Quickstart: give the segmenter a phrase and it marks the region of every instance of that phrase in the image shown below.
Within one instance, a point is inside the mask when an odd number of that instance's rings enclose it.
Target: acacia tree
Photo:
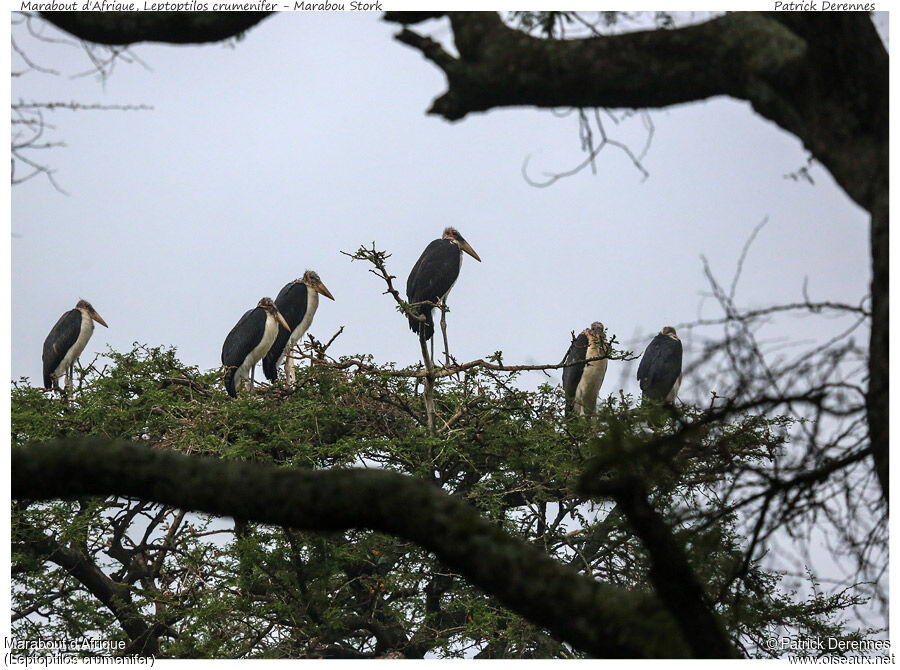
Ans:
[[[414,390],[422,370],[376,369],[366,357],[331,359],[321,348],[305,355],[316,364],[300,368],[296,386],[267,388],[232,402],[223,392],[217,371],[202,373],[179,362],[171,349],[139,347],[125,354],[108,353],[109,365],[85,369],[76,401],[49,398],[23,381],[14,386],[12,421],[15,508],[13,514],[13,633],[20,638],[76,638],[99,631],[104,638],[124,641],[124,653],[179,657],[305,657],[350,658],[476,655],[485,658],[708,655],[780,656],[786,649],[768,649],[763,640],[788,631],[847,640],[863,635],[840,624],[845,609],[862,601],[852,591],[807,597],[782,590],[778,575],[743,559],[735,515],[715,492],[742,467],[764,464],[784,447],[787,421],[749,412],[731,421],[710,421],[710,411],[693,409],[653,434],[675,439],[679,420],[707,425],[681,449],[666,449],[664,440],[637,459],[632,446],[647,442],[646,422],[660,420],[655,407],[635,407],[630,397],[608,398],[595,419],[564,419],[560,390],[545,384],[536,393],[518,390],[513,373],[475,365],[435,383],[438,430],[429,429],[424,398]],[[264,522],[232,525],[223,515]],[[618,503],[590,503],[601,492]],[[69,502],[37,502],[60,497]]]
[[[76,399],[53,399],[22,381],[13,391],[13,552],[15,633],[25,639],[51,630],[62,639],[97,631],[125,642],[126,653],[174,656],[374,657],[477,654],[482,657],[663,656],[782,655],[764,641],[785,631],[850,641],[870,632],[844,628],[842,612],[865,601],[854,589],[806,597],[782,590],[777,573],[768,572],[744,550],[734,493],[744,473],[774,467],[785,448],[792,420],[768,414],[781,399],[741,407],[668,409],[610,396],[594,417],[564,418],[559,390],[547,385],[532,393],[515,388],[514,377],[525,369],[563,367],[504,365],[500,351],[486,360],[402,369],[376,366],[367,356],[334,358],[311,336],[296,383],[232,401],[222,393],[217,371],[203,374],[178,362],[171,350],[139,348],[127,354],[109,353],[112,366],[86,368]],[[367,261],[392,292],[386,253],[362,247],[352,258]],[[629,359],[610,336],[607,358]],[[264,523],[221,524],[221,515]],[[416,392],[421,381],[430,381],[430,396]]]
[[[631,573],[620,584],[653,584],[655,606],[604,590],[599,599],[622,598],[626,607],[612,611],[597,601],[598,593],[577,595],[553,579],[551,591],[516,593],[488,556],[469,565],[438,540],[443,534],[393,526],[386,516],[355,507],[336,527],[363,526],[399,534],[435,552],[440,560],[553,634],[590,654],[638,654],[631,641],[648,634],[633,613],[691,611],[691,618],[650,618],[657,643],[646,644],[640,653],[731,653],[731,644],[753,653],[752,633],[735,633],[740,626],[709,588],[718,580],[722,598],[740,583],[752,591],[756,547],[776,529],[803,517],[814,518],[836,477],[852,472],[866,458],[881,488],[880,511],[885,516],[889,489],[887,477],[887,54],[867,15],[732,13],[694,26],[569,40],[552,36],[557,13],[534,15],[532,23],[550,27],[545,37],[535,37],[490,13],[427,13],[388,13],[385,19],[404,25],[397,39],[418,50],[447,75],[448,89],[429,110],[452,121],[500,106],[576,107],[658,107],[722,94],[749,101],[757,112],[799,137],[854,201],[871,213],[873,279],[870,307],[803,303],[801,309],[855,309],[872,328],[860,403],[847,401],[848,382],[836,379],[835,351],[826,347],[780,373],[797,379],[821,361],[821,374],[798,387],[779,383],[780,394],[772,398],[759,382],[773,378],[752,337],[751,322],[762,314],[741,313],[713,280],[732,332],[717,347],[736,374],[724,402],[697,414],[689,412],[649,436],[631,427],[628,407],[595,438],[597,452],[579,496],[603,495],[616,503],[605,519],[623,521],[633,542],[629,556],[646,551],[645,572]],[[44,17],[81,38],[114,45],[153,40],[181,43],[216,40],[251,27],[265,15],[248,13],[225,20],[214,14],[53,14]],[[152,463],[125,478],[122,463],[110,462],[99,476],[81,467],[84,483],[23,480],[18,495],[34,497],[96,493],[126,493],[172,504],[274,523],[320,528],[305,512],[285,517],[245,501],[199,498],[159,485],[162,463]],[[796,403],[814,408],[814,418],[862,415],[865,419],[831,441],[809,436],[804,458],[783,460],[784,450],[769,449],[766,459],[752,449],[767,442],[750,440],[746,454],[727,438],[730,423]],[[687,515],[674,513],[663,495],[686,485],[659,479],[660,464],[684,474],[676,465],[698,453],[708,456],[716,443],[731,454],[728,468],[712,473],[700,498],[716,501]],[[749,547],[735,545],[734,561],[717,576],[699,566],[683,531],[726,524],[755,505],[756,520],[750,524]],[[16,451],[14,466],[24,473],[27,468],[75,468],[82,462],[51,449]],[[408,26],[447,17],[459,57]],[[363,653],[390,652],[398,647],[368,637],[361,648],[342,640],[343,648]],[[587,621],[565,621],[580,597],[593,603]],[[614,634],[622,644],[594,647],[589,630]],[[520,589],[530,576],[551,574],[513,571]],[[328,492],[327,478],[304,482]],[[547,527],[546,509],[532,523]],[[860,483],[844,477],[845,493]],[[540,608],[550,593],[556,608]],[[264,623],[252,633],[270,634]],[[339,366],[364,370],[345,360]],[[743,593],[734,602],[749,602]]]

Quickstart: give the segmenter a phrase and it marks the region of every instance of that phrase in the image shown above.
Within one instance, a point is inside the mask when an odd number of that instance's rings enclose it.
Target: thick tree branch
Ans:
[[[683,549],[675,539],[669,526],[656,510],[649,505],[647,492],[639,479],[632,476],[623,477],[594,484],[594,489],[602,489],[605,494],[613,498],[644,545],[650,558],[650,578],[658,594],[672,613],[677,615],[682,632],[694,650],[706,649],[720,657],[738,657],[737,653],[720,624],[693,569],[689,563]]]
[[[236,36],[251,28],[273,12],[64,12],[58,12],[41,12],[41,17],[61,29],[84,40],[104,45],[126,45],[146,41],[185,44],[215,42]]]
[[[872,310],[873,314],[869,354],[869,382],[866,400],[867,417],[874,461],[874,466],[885,501],[889,501],[889,418],[890,414],[889,393],[889,237],[888,192],[886,187],[873,207],[871,229],[871,245],[873,257],[872,298]]]
[[[677,30],[655,30],[573,40],[550,40],[533,37],[504,24],[495,12],[449,12],[459,59],[451,59],[432,41],[405,28],[396,38],[418,50],[447,74],[449,91],[435,101],[430,111],[453,121],[470,113],[510,105],[532,105],[540,107],[660,107],[724,94],[747,98],[750,87],[759,87],[772,80],[793,77],[805,55],[805,43],[782,24],[753,13],[736,13]]]
[[[510,537],[465,504],[424,481],[382,470],[307,471],[196,457],[134,444],[87,438],[12,449],[12,498],[49,500],[90,495],[127,495],[191,510],[243,518],[269,524],[315,530],[371,529],[404,537],[433,552],[443,563],[527,618],[588,653],[602,657],[679,657],[690,653],[672,619],[654,597],[603,584],[577,574],[521,540]]]

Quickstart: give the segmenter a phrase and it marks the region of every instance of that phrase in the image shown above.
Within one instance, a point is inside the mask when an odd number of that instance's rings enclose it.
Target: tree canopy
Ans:
[[[425,656],[536,657],[730,655],[774,655],[762,643],[778,631],[802,630],[811,635],[860,636],[840,624],[843,610],[860,600],[850,592],[807,595],[785,592],[778,575],[745,558],[727,483],[744,467],[762,467],[784,448],[790,420],[747,412],[722,422],[712,413],[690,408],[679,418],[662,418],[657,407],[638,408],[630,397],[608,397],[596,418],[564,419],[560,389],[547,385],[532,393],[515,388],[515,374],[473,369],[438,381],[434,401],[442,418],[431,435],[413,378],[325,364],[303,367],[293,388],[270,387],[232,402],[223,392],[217,370],[203,373],[178,361],[173,350],[140,346],[127,353],[108,352],[109,364],[84,376],[77,402],[53,399],[24,383],[13,388],[14,482],[13,551],[15,635],[75,637],[96,629],[126,642],[128,652],[183,657],[420,657]],[[648,422],[667,422],[651,434],[678,440],[648,444]],[[682,613],[693,602],[713,629]],[[690,438],[675,435],[686,424],[704,428]],[[616,486],[628,492],[610,503]]]

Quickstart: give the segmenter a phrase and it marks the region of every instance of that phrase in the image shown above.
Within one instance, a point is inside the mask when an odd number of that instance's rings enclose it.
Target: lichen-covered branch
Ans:
[[[435,554],[443,563],[527,618],[581,650],[599,657],[670,657],[690,654],[672,618],[653,596],[607,585],[577,574],[525,542],[509,536],[464,503],[426,482],[383,470],[354,470],[308,471],[198,457],[121,442],[90,438],[12,448],[12,498],[22,500],[45,500],[93,495],[120,495],[136,497],[182,508],[288,527],[316,530],[371,529],[407,538]]]

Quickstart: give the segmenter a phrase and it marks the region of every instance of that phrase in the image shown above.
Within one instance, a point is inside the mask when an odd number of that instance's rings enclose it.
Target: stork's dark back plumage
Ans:
[[[82,312],[77,308],[65,312],[54,325],[44,342],[42,358],[44,388],[49,389],[53,388],[52,374],[60,364],[68,351],[75,343],[81,331],[82,319]]]
[[[229,333],[223,345],[222,354],[222,364],[226,367],[225,382],[226,390],[230,396],[237,397],[237,392],[234,381],[235,372],[244,361],[247,356],[261,340],[265,331],[267,312],[261,307],[257,307],[246,312]]]
[[[681,374],[683,349],[681,341],[666,335],[658,334],[647,347],[643,355],[637,372],[637,376],[644,396],[659,401],[663,401],[672,389]]]
[[[564,362],[568,364],[573,363],[577,364],[563,368],[562,379],[566,401],[565,408],[566,417],[574,411],[574,402],[577,388],[585,367],[586,354],[589,342],[586,334],[582,332],[574,341],[568,349]]]
[[[438,239],[431,242],[422,253],[409,275],[407,282],[407,297],[409,303],[428,301],[436,303],[447,295],[459,275],[461,264],[461,251],[459,246],[450,239]],[[428,341],[433,335],[434,330],[432,308],[425,306],[415,308],[416,313],[425,315],[426,320],[424,324],[413,317],[409,317],[409,324],[412,331],[418,334],[421,323],[424,337]]]
[[[289,340],[291,333],[301,322],[307,311],[308,301],[308,291],[313,290],[301,281],[297,280],[286,284],[278,294],[275,300],[275,306],[285,319],[291,330],[279,329],[274,342],[262,362],[264,374],[268,380],[273,381],[277,380],[277,364]]]

